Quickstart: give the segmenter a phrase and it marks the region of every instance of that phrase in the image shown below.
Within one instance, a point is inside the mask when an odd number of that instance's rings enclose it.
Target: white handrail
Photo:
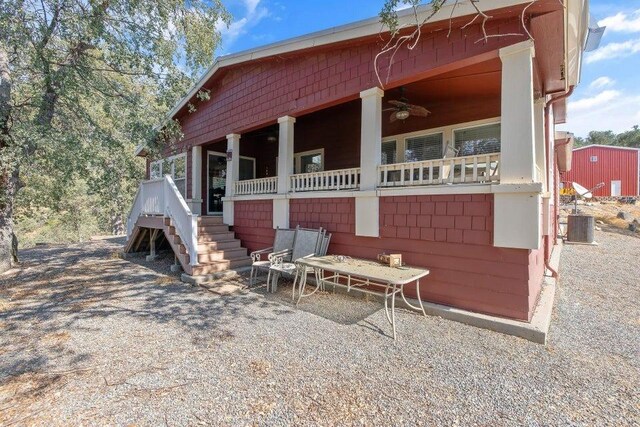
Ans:
[[[277,193],[277,177],[268,177],[266,178],[260,178],[247,180],[237,181],[234,184],[234,195],[243,195],[266,194]]]
[[[292,192],[316,191],[337,190],[349,190],[358,189],[360,184],[360,168],[349,168],[344,169],[316,172],[290,175],[290,187]]]
[[[163,185],[164,177],[156,179],[141,181],[130,211],[127,220],[127,238],[129,238],[132,232],[138,217],[143,214],[154,214],[159,215],[164,213],[164,196]]]
[[[192,214],[182,195],[177,188],[173,180],[168,174],[165,177],[141,182],[127,221],[127,238],[130,237],[139,215],[163,215],[172,219],[172,224],[176,229],[177,233],[188,252],[191,265],[197,265],[198,215]]]
[[[135,197],[130,211],[127,220],[127,241],[131,236],[131,234],[135,225],[135,223],[142,212],[143,190],[142,183],[139,187]]]
[[[180,193],[173,180],[169,175],[165,175],[164,182],[164,215],[171,218],[179,237],[187,249],[190,259],[190,265],[198,265],[197,253],[198,225],[198,215],[192,214],[181,193]]]
[[[445,184],[499,182],[500,178],[500,153],[486,154],[458,157],[384,165],[378,166],[378,187],[384,187]]]

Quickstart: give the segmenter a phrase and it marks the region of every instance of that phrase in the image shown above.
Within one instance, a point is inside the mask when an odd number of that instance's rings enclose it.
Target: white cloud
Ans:
[[[264,18],[269,15],[269,10],[265,7],[260,7],[260,0],[242,0],[243,5],[246,10],[246,14],[241,18],[231,22],[228,27],[221,21],[218,22],[217,27],[222,36],[222,42],[227,49],[242,35],[246,33],[248,29],[256,25]]]
[[[622,32],[640,32],[640,10],[636,10],[631,16],[629,16],[622,12],[617,13],[616,15],[610,16],[598,22],[598,26],[607,26],[607,31]]]
[[[568,103],[567,123],[559,126],[558,130],[566,130],[572,132],[578,136],[586,137],[590,131],[595,130],[603,131],[608,130],[618,133],[629,130],[635,125],[640,125],[640,111],[638,111],[638,105],[640,105],[640,93],[634,94],[626,94],[623,96],[618,95],[611,99],[616,101],[612,102],[602,101],[602,99],[598,102],[591,102],[592,106],[598,108],[580,108],[581,104],[576,109],[576,104],[584,100]]]
[[[398,11],[412,7],[412,3],[409,1],[402,1],[393,9],[397,11]]]
[[[640,38],[618,43],[610,43],[600,48],[593,52],[587,54],[584,62],[589,63],[616,58],[626,57],[634,54],[640,52]]]
[[[617,98],[622,94],[616,90],[605,90],[592,97],[584,98],[574,101],[569,102],[568,107],[569,111],[573,111],[590,110],[596,107],[604,105]]]
[[[615,84],[615,80],[612,79],[606,76],[603,76],[596,79],[590,83],[589,88],[592,89],[601,89],[607,87],[613,86]]]

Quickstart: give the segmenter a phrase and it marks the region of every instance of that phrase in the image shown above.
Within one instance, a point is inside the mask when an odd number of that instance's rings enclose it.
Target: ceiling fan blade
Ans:
[[[392,123],[396,121],[397,121],[397,117],[395,112],[394,112],[390,115],[389,120],[389,122]]]
[[[397,107],[406,107],[408,104],[404,102],[396,100],[389,100],[388,103]]]
[[[395,107],[393,107],[391,108],[383,109],[382,112],[391,111],[395,111],[399,110]]]
[[[416,116],[427,117],[430,113],[430,111],[425,108],[421,106],[414,105],[410,105],[409,108],[409,113],[412,115]]]

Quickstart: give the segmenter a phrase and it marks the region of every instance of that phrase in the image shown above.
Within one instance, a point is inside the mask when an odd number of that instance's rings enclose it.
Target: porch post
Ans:
[[[384,94],[383,90],[377,87],[360,92],[360,96],[362,100],[361,115],[361,159],[360,163],[361,169],[360,190],[363,191],[375,190],[377,183],[377,167],[381,162],[382,116],[382,98]]]
[[[529,249],[539,249],[541,238],[541,196],[542,186],[536,172],[536,118],[534,113],[533,70],[534,45],[531,39],[500,49],[502,65],[500,184],[494,187],[494,246],[499,247]]]
[[[290,116],[286,116],[278,118],[279,128],[278,163],[278,174],[277,189],[278,197],[274,198],[273,203],[273,228],[289,228],[289,199],[285,196],[289,193],[290,187],[290,180],[289,176],[293,174],[294,170],[293,164],[294,158],[294,126],[296,119]]]
[[[227,137],[227,167],[226,174],[225,199],[223,202],[223,222],[228,225],[234,225],[234,204],[233,200],[229,200],[234,196],[234,189],[235,183],[239,178],[239,168],[240,150],[239,148],[240,134],[229,134]]]
[[[501,150],[500,183],[530,183],[535,181],[535,145],[533,83],[533,68],[534,46],[532,41],[529,40],[500,49],[500,56],[502,63],[501,122]]]
[[[189,201],[189,206],[192,213],[199,215],[201,214],[202,200],[202,190],[201,186],[202,180],[202,146],[194,146],[192,149],[191,174],[192,175],[191,180],[191,198]]]
[[[378,176],[377,168],[381,163],[382,117],[382,98],[385,92],[376,86],[359,93],[362,100],[361,111],[361,127],[360,190],[355,199],[355,234],[358,236],[379,237],[379,198],[375,191],[377,186]]]

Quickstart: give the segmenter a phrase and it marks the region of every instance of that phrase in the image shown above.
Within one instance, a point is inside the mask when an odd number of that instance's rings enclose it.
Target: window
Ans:
[[[406,139],[405,162],[413,162],[427,160],[438,159],[442,158],[443,144],[443,133],[437,133],[435,134],[420,136]]]
[[[590,158],[590,162],[593,162],[594,163],[598,161],[598,156],[591,156]]]
[[[381,164],[391,164],[398,163],[397,159],[396,142],[395,140],[393,141],[386,141],[382,142]]]
[[[324,170],[324,148],[321,149],[308,151],[294,154],[294,173],[308,173],[322,171]]]
[[[153,179],[161,178],[165,175],[170,175],[183,197],[186,197],[186,153],[185,153],[152,162],[150,166],[150,178]]]
[[[162,177],[162,161],[155,161],[150,163],[150,179],[157,179]]]
[[[458,130],[454,131],[455,148],[458,150],[458,156],[465,156],[487,154],[500,152],[500,123],[485,125],[471,128]]]
[[[245,157],[241,156],[239,160],[239,180],[247,180],[255,178],[255,158]]]

